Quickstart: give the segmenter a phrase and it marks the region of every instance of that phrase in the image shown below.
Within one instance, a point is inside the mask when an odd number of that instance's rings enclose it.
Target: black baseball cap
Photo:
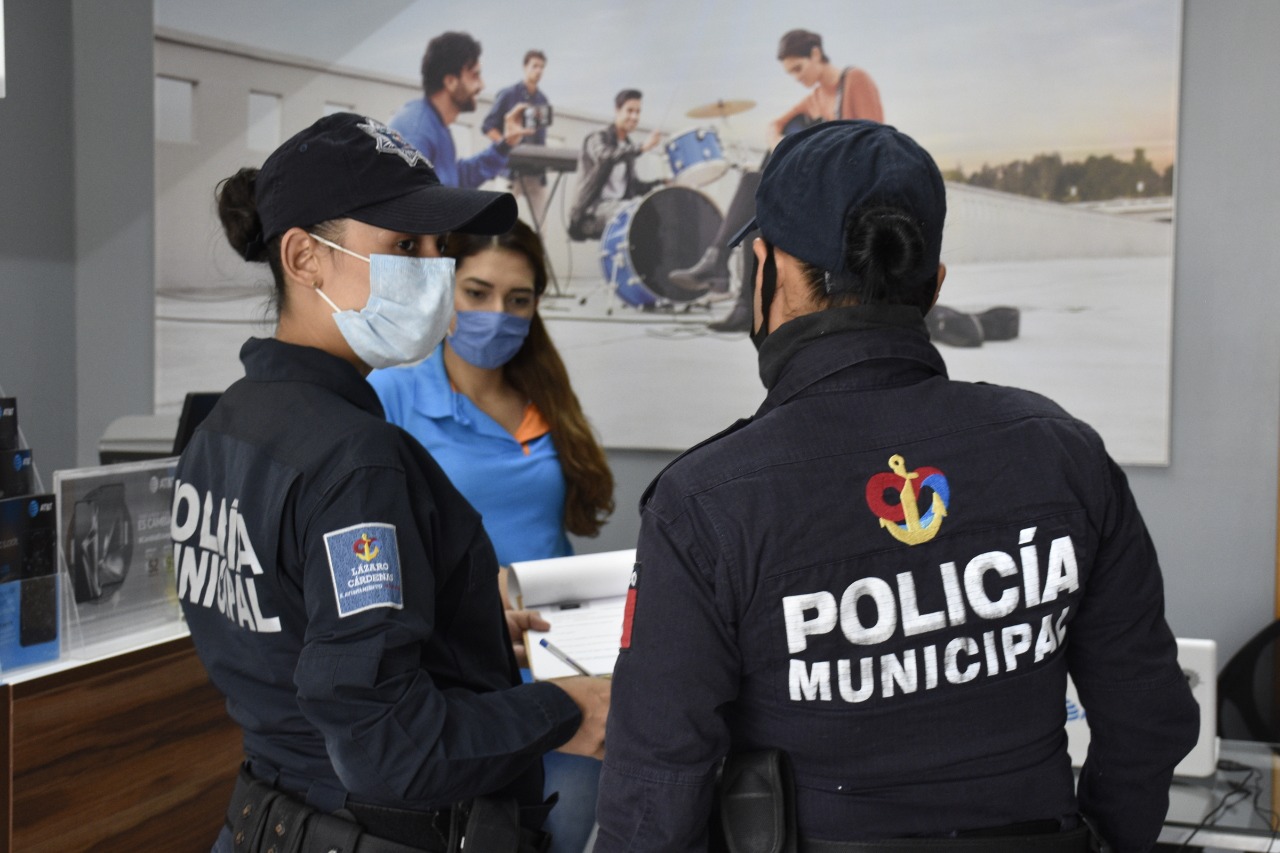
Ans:
[[[323,117],[288,140],[267,158],[255,180],[255,197],[265,243],[294,226],[303,227],[338,218],[349,218],[378,227],[411,234],[439,234],[451,231],[488,235],[506,233],[517,218],[517,205],[512,194],[443,186],[429,160],[393,130],[374,119],[351,113],[336,113]]]
[[[847,218],[869,207],[888,206],[905,211],[917,220],[926,245],[917,273],[924,279],[935,274],[939,264],[946,207],[944,181],[932,157],[907,135],[886,124],[863,120],[843,120],[823,123],[788,136],[777,145],[765,167],[755,196],[756,217],[736,234],[728,246],[733,247],[756,228],[767,242],[821,269],[837,274],[845,272],[844,227]]]

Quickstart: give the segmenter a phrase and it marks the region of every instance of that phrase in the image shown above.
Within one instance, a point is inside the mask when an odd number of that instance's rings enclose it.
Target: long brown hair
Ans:
[[[615,507],[613,496],[614,480],[604,452],[583,412],[579,401],[571,387],[568,374],[540,316],[535,311],[528,335],[519,351],[503,368],[505,380],[538,408],[549,425],[566,483],[564,526],[568,532],[581,536],[596,536]],[[450,233],[445,246],[445,254],[456,259],[460,267],[463,259],[490,249],[500,249],[518,253],[528,261],[533,272],[535,294],[540,297],[547,287],[547,272],[544,248],[538,235],[523,221],[517,221],[509,233],[494,237]]]

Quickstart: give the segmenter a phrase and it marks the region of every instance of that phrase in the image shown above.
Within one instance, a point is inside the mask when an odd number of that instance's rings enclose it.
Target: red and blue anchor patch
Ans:
[[[888,461],[891,471],[874,474],[867,483],[865,496],[869,508],[880,520],[880,526],[886,530],[898,541],[911,546],[929,541],[936,536],[948,511],[951,491],[946,476],[938,468],[924,467],[908,472],[904,456],[895,453]],[[925,513],[920,514],[921,495],[928,496]],[[897,494],[896,502],[887,499],[890,494]]]

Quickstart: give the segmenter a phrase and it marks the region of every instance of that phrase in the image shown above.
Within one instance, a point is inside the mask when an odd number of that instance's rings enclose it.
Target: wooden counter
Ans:
[[[188,638],[184,637],[42,676],[0,685],[0,753],[5,757],[5,771],[0,777],[0,850],[20,853],[153,850],[168,853],[207,853],[220,827],[241,755],[240,730],[226,714],[223,698],[209,682]]]

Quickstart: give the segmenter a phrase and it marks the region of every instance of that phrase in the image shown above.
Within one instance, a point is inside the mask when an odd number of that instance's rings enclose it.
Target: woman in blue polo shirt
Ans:
[[[480,513],[501,564],[571,554],[567,533],[594,537],[614,508],[612,475],[536,307],[547,285],[545,254],[539,237],[520,220],[511,231],[496,238],[450,234],[444,253],[456,259],[455,319],[448,337],[428,359],[414,366],[375,371],[367,378],[381,399],[388,420],[409,432],[427,448],[457,488]],[[546,758],[547,790],[562,794],[546,825],[553,835],[552,851],[582,851],[593,824],[599,761],[550,753]]]
[[[566,555],[572,552],[566,533],[594,537],[614,508],[612,473],[570,384],[565,368],[536,309],[548,281],[541,239],[521,220],[510,231],[496,238],[451,234],[444,252],[456,260],[455,320],[444,343],[427,360],[410,367],[374,371],[368,378],[381,400],[388,420],[404,428],[428,449],[460,491],[481,514],[501,564]]]

